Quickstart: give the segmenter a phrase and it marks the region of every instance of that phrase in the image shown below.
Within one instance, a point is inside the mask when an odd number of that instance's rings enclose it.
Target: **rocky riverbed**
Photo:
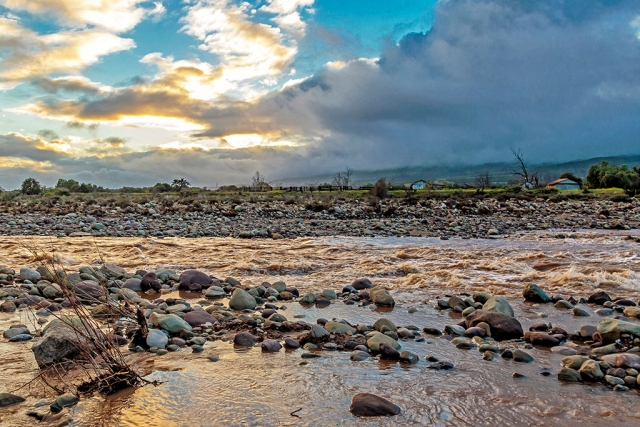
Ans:
[[[281,240],[277,242],[225,239],[158,239],[144,261],[130,257],[132,248],[145,251],[150,239],[63,239],[30,238],[31,245],[57,249],[52,257],[67,264],[66,274],[54,274],[42,266],[47,259],[30,253],[23,244],[7,237],[0,241],[4,266],[0,271],[0,327],[4,337],[0,343],[4,364],[0,392],[8,404],[0,409],[2,425],[23,425],[40,418],[50,425],[274,425],[443,425],[482,424],[487,420],[508,425],[576,425],[590,422],[595,425],[636,424],[640,416],[636,408],[640,357],[639,263],[633,231],[614,234],[578,233],[575,239],[560,240],[541,234],[499,240],[377,239]],[[147,378],[164,382],[107,398],[82,396],[78,404],[70,395],[61,400],[38,386],[15,390],[33,376],[36,368],[60,356],[45,344],[64,335],[64,327],[55,318],[68,315],[70,302],[59,286],[68,286],[89,311],[116,335],[126,356]],[[144,342],[132,342],[126,330],[136,325],[132,318],[111,317],[110,306],[140,306],[152,329]],[[287,269],[265,268],[286,255]],[[113,253],[117,264],[100,264]],[[361,418],[384,413],[387,417]]]
[[[3,206],[0,210],[0,235],[95,236],[129,237],[136,236],[148,236],[271,238],[283,238],[333,236],[432,236],[445,238],[455,236],[469,238],[505,236],[524,231],[555,229],[559,237],[565,237],[577,229],[625,230],[638,228],[640,224],[640,203],[636,198],[617,202],[605,199],[556,201],[540,198],[532,200],[452,199],[443,200],[425,199],[408,202],[402,199],[377,202],[352,200],[337,200],[329,202],[288,203],[284,201],[266,200],[244,201],[168,200],[152,201],[142,204],[120,200],[102,201],[103,205],[90,201],[72,203],[54,202]]]

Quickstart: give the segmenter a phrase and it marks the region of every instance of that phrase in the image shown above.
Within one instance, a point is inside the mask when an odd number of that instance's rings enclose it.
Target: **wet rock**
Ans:
[[[400,357],[400,361],[411,364],[416,364],[420,361],[418,355],[407,350],[405,350],[398,356]]]
[[[439,361],[441,362],[436,362],[427,366],[428,369],[439,370],[449,370],[454,369],[454,365],[452,363],[444,361]]]
[[[6,330],[3,334],[4,338],[10,339],[18,335],[29,334],[30,334],[30,330],[26,327],[22,326],[13,326]]]
[[[363,361],[369,358],[369,354],[368,353],[364,351],[356,350],[351,353],[350,358],[351,361]]]
[[[300,343],[296,340],[290,337],[286,337],[284,340],[284,346],[287,348],[292,349],[296,349],[300,347]]]
[[[547,347],[552,347],[560,345],[560,340],[559,340],[553,336],[543,332],[526,332],[525,335],[525,339],[534,345],[542,346]]]
[[[337,299],[337,296],[335,291],[330,289],[326,289],[322,291],[322,296],[330,300],[333,300]]]
[[[629,306],[624,309],[623,314],[628,317],[640,319],[640,307],[634,306]]]
[[[380,354],[381,359],[390,360],[399,360],[400,358],[400,354],[397,350],[387,343],[385,342],[381,342],[378,347],[378,351]]]
[[[424,333],[429,335],[440,336],[442,335],[442,333],[438,328],[432,327],[424,327],[423,330]]]
[[[196,270],[187,270],[182,272],[179,278],[179,289],[189,290],[191,285],[196,284],[202,287],[208,287],[213,281],[208,275],[200,271]]]
[[[589,296],[587,302],[591,304],[603,305],[606,302],[611,300],[610,296],[605,292],[603,291],[599,291]]]
[[[207,323],[214,324],[218,323],[218,320],[210,314],[205,311],[190,311],[185,314],[183,319],[187,322],[190,326],[195,327],[207,324]]]
[[[79,399],[77,396],[70,394],[65,394],[54,401],[50,406],[51,412],[56,413],[60,412],[63,408],[72,406],[78,403]]]
[[[399,407],[388,400],[379,396],[369,393],[359,393],[353,397],[349,411],[355,416],[360,417],[384,416],[397,415],[401,412]]]
[[[302,304],[314,304],[316,300],[316,298],[315,294],[311,293],[307,293],[299,302]]]
[[[466,329],[464,332],[464,336],[470,338],[478,336],[478,337],[482,338],[486,336],[486,331],[482,328],[481,328],[477,326]]]
[[[601,321],[597,327],[597,331],[604,341],[607,342],[614,341],[620,338],[620,335],[624,333],[640,336],[640,324],[631,322],[624,321],[617,319],[608,318]]]
[[[247,347],[251,347],[257,343],[257,339],[255,336],[248,332],[240,332],[234,336],[234,344],[240,346]]]
[[[587,359],[582,365],[578,371],[581,375],[584,380],[597,381],[603,378],[604,375],[600,368],[599,364],[595,360]]]
[[[256,299],[247,292],[240,288],[236,288],[233,293],[229,302],[229,308],[236,310],[255,309],[256,305]]]
[[[330,305],[331,303],[332,302],[328,299],[322,296],[317,296],[315,299],[316,306],[319,307],[326,307]]]
[[[11,301],[6,301],[1,304],[0,305],[0,312],[12,312],[16,311],[17,308],[15,304]]]
[[[216,286],[210,286],[204,293],[204,297],[209,298],[222,298],[226,296],[226,292],[225,291],[222,287]]]
[[[373,285],[371,281],[367,278],[362,278],[354,281],[351,285],[354,289],[359,290],[368,289],[372,287],[373,287]]]
[[[157,292],[162,289],[162,285],[155,272],[149,272],[144,274],[140,282],[140,287],[142,292],[152,289]]]
[[[373,329],[380,332],[391,331],[396,331],[397,327],[393,322],[388,319],[383,317],[377,320],[376,321],[373,325]]]
[[[598,356],[607,355],[612,353],[616,353],[620,350],[619,349],[617,344],[613,343],[608,345],[603,346],[592,349],[591,353],[595,355],[600,355]]]
[[[473,298],[474,301],[479,303],[484,304],[491,298],[491,294],[482,292],[479,292],[474,294],[472,298]]]
[[[318,324],[311,326],[311,336],[314,338],[322,338],[329,335],[329,332],[322,326]]]
[[[372,302],[376,305],[381,306],[394,306],[395,302],[393,298],[389,293],[389,292],[384,289],[380,288],[371,288],[369,291],[370,298]]]
[[[148,332],[146,342],[148,347],[156,347],[159,349],[163,349],[167,346],[168,342],[168,338],[166,334],[159,330],[154,329],[150,329]]]
[[[554,353],[566,356],[576,355],[578,352],[574,349],[569,347],[563,346],[558,346],[550,348],[552,349],[550,350]]]
[[[573,311],[573,315],[577,317],[589,317],[590,315],[587,311],[583,309],[578,307],[574,307]]]
[[[90,280],[85,280],[78,283],[71,285],[71,289],[75,292],[76,297],[84,304],[93,303],[100,300],[106,296],[105,289],[101,285],[94,281]]]
[[[28,268],[24,267],[26,268],[21,268],[19,272],[19,276],[20,280],[24,281],[27,280],[33,282],[31,283],[35,283],[41,279],[41,274],[37,271],[34,269]]]
[[[489,312],[482,310],[477,310],[465,318],[465,324],[467,328],[475,326],[482,322],[483,322],[489,325],[491,332],[491,337],[498,341],[521,338],[524,334],[522,328],[522,326],[518,320],[510,316],[501,313],[493,312]]]
[[[632,353],[621,353],[619,354],[614,354],[606,355],[601,358],[603,361],[608,363],[618,368],[629,369],[633,369],[640,370],[640,355]]]
[[[548,295],[537,285],[530,283],[524,286],[523,293],[523,297],[528,301],[540,303],[547,303],[551,301]]]
[[[625,383],[623,379],[618,377],[607,375],[605,375],[605,382],[611,386],[613,386],[624,385]]]
[[[352,335],[356,333],[356,329],[350,326],[343,323],[337,322],[328,322],[323,326],[329,333],[338,334],[346,333]]]
[[[180,333],[181,330],[192,331],[193,327],[183,319],[178,316],[174,314],[168,314],[162,315],[157,317],[158,326],[172,334]]]
[[[564,309],[569,310],[574,308],[573,304],[566,300],[558,300],[554,305],[555,308],[560,309]]]
[[[91,325],[83,325],[79,319],[75,318],[66,318],[62,319],[56,319],[49,323],[43,330],[43,336],[32,348],[38,366],[42,368],[67,360],[73,360],[82,354],[81,348],[92,348],[92,346],[83,335],[78,334],[73,328],[77,328],[84,331],[91,330]],[[96,335],[95,339],[100,339]]]
[[[373,332],[370,336],[367,341],[367,347],[373,351],[378,352],[380,344],[385,343],[389,345],[395,349],[400,349],[400,344],[395,340],[390,337],[379,332]]]
[[[463,336],[465,332],[465,328],[461,326],[457,325],[446,325],[444,329],[444,332],[449,335],[454,337],[459,336]]]
[[[33,337],[32,335],[28,334],[18,334],[9,339],[9,342],[19,342],[28,341],[32,339]]]
[[[123,288],[129,289],[135,292],[139,292],[143,291],[141,284],[141,280],[136,278],[131,278],[126,280],[123,286]],[[148,290],[150,288],[148,288],[144,290]]]
[[[534,362],[534,358],[528,353],[521,349],[515,349],[513,352],[513,360],[517,362],[528,363]]]
[[[0,393],[0,407],[4,407],[24,402],[26,399],[16,395],[8,393]]]
[[[577,370],[569,368],[563,367],[558,373],[557,375],[559,380],[569,382],[578,382],[582,381],[582,377],[581,375]]]
[[[590,325],[584,325],[580,327],[579,333],[580,337],[584,340],[591,340],[593,336],[597,331],[597,327]]]
[[[504,297],[498,296],[491,296],[483,306],[482,310],[486,312],[490,312],[501,313],[511,317],[513,317],[514,313],[513,309]]]
[[[264,341],[263,341],[261,345],[262,351],[275,352],[279,351],[282,347],[280,343],[276,340],[272,339],[268,339]]]
[[[590,359],[586,356],[580,355],[575,355],[573,356],[567,356],[561,360],[561,366],[572,369],[577,371],[582,365],[585,361]]]

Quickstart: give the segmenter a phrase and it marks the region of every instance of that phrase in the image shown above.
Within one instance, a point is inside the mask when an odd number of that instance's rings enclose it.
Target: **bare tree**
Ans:
[[[347,167],[344,171],[336,173],[334,176],[333,182],[336,186],[348,188],[351,183],[351,177],[353,174],[353,169],[349,167]]]
[[[530,183],[535,187],[539,187],[539,181],[538,172],[531,173],[524,158],[524,155],[522,149],[516,149],[511,146],[511,151],[517,161],[517,165],[516,169],[512,170],[512,174],[522,177],[526,183]]]
[[[258,187],[262,185],[263,184],[267,183],[265,176],[259,173],[261,172],[257,171],[256,170],[256,174],[252,177],[252,186],[254,187]]]
[[[491,186],[491,177],[489,172],[487,171],[476,176],[475,181],[476,188],[477,188],[479,192],[480,192],[484,191],[486,187],[487,188]]]

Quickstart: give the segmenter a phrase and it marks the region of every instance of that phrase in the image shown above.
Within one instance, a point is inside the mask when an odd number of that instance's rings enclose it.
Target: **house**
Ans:
[[[551,187],[556,188],[560,190],[579,190],[581,184],[568,178],[561,178],[551,182],[547,184],[547,187]]]
[[[260,183],[256,183],[252,188],[253,188],[253,191],[262,192],[266,192],[271,191],[274,189],[273,188],[270,184],[263,182],[258,182]]]
[[[419,180],[411,184],[410,188],[412,189],[410,190],[422,190],[426,187],[426,183],[427,184],[425,180]]]

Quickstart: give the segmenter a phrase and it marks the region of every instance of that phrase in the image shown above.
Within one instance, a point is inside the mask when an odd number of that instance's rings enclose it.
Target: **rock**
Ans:
[[[555,337],[543,332],[526,332],[525,335],[525,339],[528,340],[531,344],[541,346],[548,347],[552,347],[560,345],[560,341]]]
[[[114,264],[107,263],[99,270],[109,279],[115,279],[113,280],[123,279],[127,274],[126,270],[123,268]]]
[[[52,283],[44,288],[42,291],[42,295],[47,298],[50,299],[54,299],[62,297],[63,295],[62,291],[58,284],[54,284]]]
[[[444,332],[449,335],[454,337],[459,336],[463,336],[465,332],[465,328],[461,326],[457,325],[446,325],[444,329]]]
[[[361,417],[381,416],[398,415],[400,412],[400,408],[386,399],[370,393],[359,393],[353,397],[351,405],[349,410],[354,416]]]
[[[263,341],[261,345],[262,351],[275,352],[279,351],[282,347],[280,343],[276,340],[272,339],[268,339]]]
[[[322,296],[330,300],[333,300],[337,299],[337,296],[335,291],[330,289],[326,289],[322,291]]]
[[[314,304],[316,300],[316,298],[315,294],[311,293],[307,293],[300,301],[299,300],[300,304]]]
[[[400,354],[397,350],[387,343],[383,342],[379,344],[378,351],[380,354],[381,359],[388,360],[399,360],[400,358]]]
[[[140,282],[141,291],[146,291],[152,289],[157,292],[162,289],[162,285],[155,272],[147,272],[142,278]]]
[[[28,341],[32,339],[33,337],[32,335],[28,334],[19,334],[9,339],[9,342],[19,342]]]
[[[279,323],[286,322],[287,320],[287,318],[283,315],[279,313],[273,313],[269,318],[270,321]]]
[[[404,350],[400,355],[400,361],[411,364],[417,364],[419,360],[419,356],[407,350]]]
[[[214,324],[218,323],[218,320],[210,314],[205,311],[190,311],[185,314],[183,320],[189,324],[190,326],[195,327],[203,325],[209,323]]]
[[[428,369],[441,370],[447,370],[454,369],[454,365],[452,363],[444,361],[440,361],[429,365],[427,367]]]
[[[620,353],[618,354],[614,354],[606,355],[601,358],[603,361],[608,363],[618,368],[631,369],[640,369],[640,355],[632,353]]]
[[[200,288],[204,287],[208,287],[213,281],[208,275],[200,271],[196,270],[187,270],[182,272],[179,278],[179,289],[188,290],[191,288],[191,285],[200,285]]]
[[[557,346],[551,348],[551,352],[554,353],[566,356],[569,356],[578,354],[577,350],[574,349],[569,347],[563,346]]]
[[[373,329],[380,332],[385,332],[386,330],[395,332],[397,330],[397,326],[392,322],[386,318],[382,318],[378,319],[373,325]]]
[[[236,334],[234,338],[234,344],[240,346],[247,347],[251,347],[257,343],[257,338],[250,333],[248,332],[239,332],[241,333]]]
[[[597,328],[594,326],[588,325],[584,325],[580,327],[579,333],[580,337],[584,340],[591,340],[593,336],[597,331]]]
[[[640,307],[634,306],[629,306],[624,309],[624,310],[623,314],[628,317],[640,319]]]
[[[85,280],[78,283],[71,285],[71,289],[74,291],[76,296],[82,303],[87,304],[93,303],[98,301],[102,298],[106,297],[105,289],[101,285],[94,281],[90,280]]]
[[[204,297],[209,298],[222,298],[226,296],[226,293],[223,288],[222,288],[218,286],[210,286],[204,293]]]
[[[70,394],[65,394],[54,401],[50,406],[51,412],[56,413],[60,412],[63,408],[72,406],[76,404],[79,400],[77,396]]]
[[[481,338],[485,337],[486,333],[485,329],[484,329],[477,326],[466,329],[464,332],[464,336],[470,338],[476,337],[477,336]]]
[[[164,349],[168,343],[168,338],[166,334],[159,330],[155,329],[150,329],[148,332],[146,342],[148,347],[156,347],[160,349]]]
[[[625,383],[623,379],[618,377],[607,375],[605,375],[605,382],[611,386],[613,386],[624,385]]]
[[[41,279],[41,274],[35,270],[30,268],[20,268],[19,276],[20,280],[24,281],[27,280],[33,283],[35,283]]]
[[[351,353],[350,358],[351,361],[363,361],[369,358],[369,354],[368,353],[364,351],[356,350]]]
[[[193,327],[183,319],[178,316],[174,314],[165,314],[167,315],[162,315],[157,318],[158,326],[172,334],[180,333],[181,330],[184,329],[188,331],[192,331]]]
[[[141,280],[136,278],[130,278],[125,281],[122,288],[129,289],[135,292],[139,292],[143,291],[141,284]]]
[[[358,290],[368,289],[372,287],[373,287],[373,285],[371,281],[367,278],[362,278],[354,281],[351,285],[354,289]]]
[[[20,326],[18,327],[11,327],[3,333],[4,338],[10,339],[18,335],[30,334],[30,330],[26,327]]]
[[[571,369],[578,371],[585,361],[590,359],[586,356],[580,355],[570,356],[566,357],[561,360],[561,366]]]
[[[524,334],[522,328],[522,326],[518,320],[508,315],[496,312],[488,312],[484,310],[476,310],[464,319],[466,329],[477,325],[482,322],[483,322],[489,325],[491,332],[491,337],[498,341],[521,338]]]
[[[342,323],[336,322],[327,322],[323,327],[330,333],[339,334],[346,333],[352,335],[356,333],[356,329],[348,325]]]
[[[323,326],[316,324],[311,327],[311,336],[314,338],[322,338],[329,335],[329,333]]]
[[[587,302],[591,304],[603,305],[606,302],[611,300],[610,296],[605,292],[603,291],[599,291],[589,296]]]
[[[577,317],[589,317],[590,315],[587,311],[583,309],[578,307],[574,307],[573,311],[573,315]]]
[[[379,332],[373,332],[369,337],[367,341],[367,347],[373,351],[378,352],[380,344],[385,343],[389,345],[395,349],[400,349],[400,345],[397,341],[390,337]]]
[[[613,353],[617,353],[619,350],[618,346],[614,343],[611,344],[599,347],[593,348],[591,352],[594,355],[607,355]]]
[[[284,340],[284,344],[286,348],[295,349],[299,348],[300,347],[300,343],[296,340],[290,337],[286,337]]]
[[[582,377],[581,375],[577,370],[569,368],[563,367],[558,373],[557,375],[559,380],[563,381],[572,382],[578,382],[582,381]]]
[[[521,349],[515,349],[513,352],[513,360],[517,362],[528,363],[534,362],[534,358],[529,354],[523,350]]]
[[[565,309],[569,310],[574,308],[573,304],[566,300],[558,300],[554,305],[555,308],[560,309]]]
[[[26,399],[23,398],[19,396],[8,393],[0,393],[0,407],[4,407],[24,402]]]
[[[492,312],[501,313],[513,317],[514,313],[513,309],[507,301],[506,299],[500,296],[491,296],[483,306],[482,310],[488,312]]]
[[[92,330],[90,325],[83,325],[79,319],[75,318],[67,317],[51,321],[43,330],[43,336],[32,348],[38,367],[43,368],[67,360],[72,360],[83,354],[81,348],[87,348],[91,349],[92,345],[88,342],[84,335],[89,335],[85,330]],[[73,327],[83,331],[83,335],[77,333]],[[101,339],[97,335],[94,339]]]
[[[15,304],[11,301],[6,301],[1,304],[0,305],[0,312],[12,312],[16,311],[17,308]]]
[[[588,359],[583,363],[578,372],[579,372],[584,380],[597,381],[605,377],[601,370],[599,364],[594,360]]]
[[[229,302],[229,308],[236,310],[255,309],[257,304],[255,298],[247,292],[240,288],[236,288],[233,293]]]
[[[382,306],[394,306],[395,302],[392,296],[385,289],[379,288],[371,288],[369,291],[369,295],[371,300],[375,305]]]
[[[596,330],[605,342],[610,342],[619,339],[621,334],[625,333],[640,336],[640,324],[636,323],[619,320],[617,319],[608,318],[601,321]]]
[[[438,328],[432,327],[424,327],[423,330],[424,333],[429,335],[440,336],[442,335],[442,333]]]
[[[530,283],[524,286],[523,293],[523,297],[528,301],[540,303],[547,303],[551,301],[548,295],[537,285]]]

